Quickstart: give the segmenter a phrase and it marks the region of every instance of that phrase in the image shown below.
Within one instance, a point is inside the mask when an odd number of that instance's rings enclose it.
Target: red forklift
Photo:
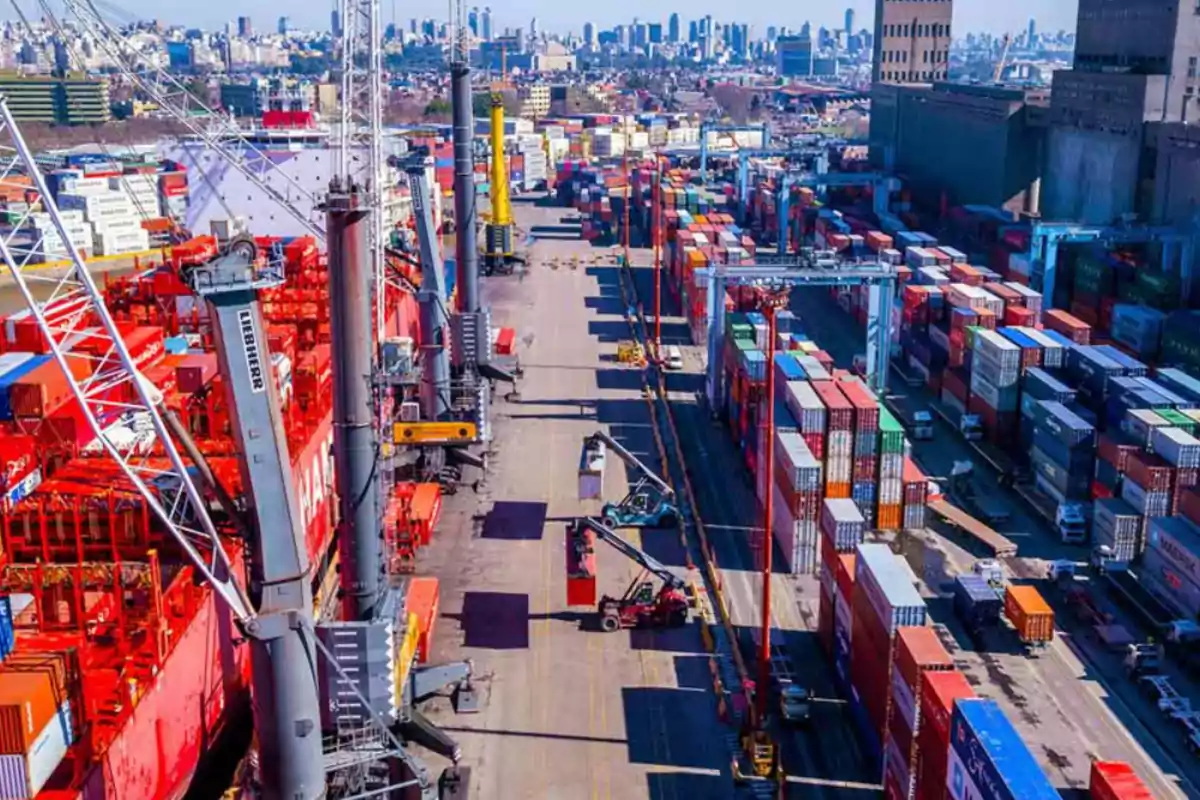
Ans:
[[[681,627],[690,620],[690,610],[694,604],[689,597],[687,583],[667,567],[622,538],[610,528],[590,517],[581,517],[567,524],[567,546],[573,546],[580,555],[594,551],[595,538],[600,539],[643,568],[619,599],[605,595],[598,601],[599,627],[606,632],[614,632],[621,629],[642,627],[653,628]],[[662,584],[656,591],[654,582],[649,576],[660,578]]]

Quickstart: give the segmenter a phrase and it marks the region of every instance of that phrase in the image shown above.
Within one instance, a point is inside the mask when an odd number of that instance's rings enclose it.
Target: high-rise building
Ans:
[[[589,47],[595,47],[597,43],[596,26],[591,22],[585,22],[582,29],[583,34],[584,44]]]
[[[480,17],[480,36],[485,41],[491,41],[493,37],[492,16],[490,7],[485,7]]]
[[[807,77],[813,74],[813,42],[810,36],[802,34],[797,36],[781,36],[776,41],[776,59],[777,73],[783,77]]]
[[[330,31],[333,37],[341,37],[343,33],[341,22],[340,13],[336,8],[331,11],[330,22]]]
[[[806,20],[801,27],[799,35],[803,37],[807,37],[811,38],[811,27],[810,23]]]
[[[688,42],[694,44],[699,42],[700,38],[700,22],[697,20],[689,20],[689,31]]]
[[[478,7],[472,7],[468,13],[467,24],[469,30],[472,35],[477,36],[479,35],[479,11]]]
[[[539,33],[539,23],[537,17],[531,17],[529,35],[530,40],[535,41],[538,39]]]
[[[290,19],[286,16],[279,16],[277,24],[277,32],[281,35],[286,35],[291,29]]]
[[[246,16],[239,16],[237,19],[237,35],[241,38],[248,38],[252,36],[252,27],[250,17]]]
[[[1028,23],[1027,36],[1027,45],[1032,47],[1034,45],[1036,37],[1036,25],[1035,20],[1031,18]]]
[[[766,30],[766,37],[767,41],[772,43],[776,40],[777,36],[777,30],[775,26],[768,26]]]
[[[926,0],[920,3],[909,0],[876,0],[873,71],[872,78],[874,82],[928,82],[946,79],[953,7],[953,0]]]
[[[668,41],[672,43],[679,43],[681,35],[681,22],[679,14],[676,12],[669,15],[668,26]]]
[[[662,24],[657,22],[647,24],[647,30],[648,42],[651,44],[661,44],[663,41],[663,28]]]
[[[853,8],[846,8],[844,15],[844,27],[847,37],[848,38],[856,33],[855,24],[855,13]]]

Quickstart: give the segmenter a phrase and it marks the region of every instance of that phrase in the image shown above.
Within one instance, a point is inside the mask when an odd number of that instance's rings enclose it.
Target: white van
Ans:
[[[684,366],[682,354],[678,346],[671,345],[666,348],[666,354],[665,365],[668,370],[682,370]]]

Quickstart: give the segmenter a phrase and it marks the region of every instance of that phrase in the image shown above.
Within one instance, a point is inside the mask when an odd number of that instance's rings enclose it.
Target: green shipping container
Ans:
[[[1174,409],[1160,409],[1155,412],[1165,420],[1169,422],[1171,426],[1180,428],[1191,435],[1195,435],[1196,427],[1196,421]]]
[[[903,454],[905,447],[905,435],[904,428],[886,408],[880,404],[880,415],[879,423],[880,433],[880,448],[881,454]]]

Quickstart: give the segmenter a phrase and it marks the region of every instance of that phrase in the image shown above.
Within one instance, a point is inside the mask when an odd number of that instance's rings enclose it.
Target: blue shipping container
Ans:
[[[1200,381],[1177,368],[1166,368],[1157,370],[1155,380],[1169,390],[1186,398],[1190,403],[1200,403]]]
[[[1096,345],[1095,351],[1109,358],[1121,366],[1124,374],[1130,377],[1143,377],[1148,374],[1148,368],[1144,363],[1129,356],[1111,345]]]
[[[1141,377],[1132,379],[1141,387],[1162,397],[1169,402],[1173,406],[1179,408],[1185,408],[1190,407],[1191,402],[1185,397],[1170,390],[1157,381],[1153,379],[1145,377]]]
[[[15,632],[12,607],[9,594],[0,595],[0,661],[5,660],[15,647]]]
[[[1026,371],[1022,381],[1023,394],[1039,400],[1054,401],[1065,404],[1073,402],[1076,396],[1076,392],[1042,368],[1032,368]]]
[[[1064,405],[1053,401],[1041,401],[1034,406],[1032,416],[1037,426],[1044,429],[1052,436],[1068,446],[1073,447],[1085,442],[1094,443],[1094,427]]]
[[[781,380],[785,382],[804,380],[806,377],[806,373],[794,357],[787,353],[777,353],[773,356],[776,369],[776,378],[777,382]]]
[[[1057,332],[1050,329],[1044,329],[1040,332],[1068,351],[1080,346],[1065,336]]]
[[[1036,760],[995,701],[983,699],[965,699],[956,701],[950,727],[950,760],[947,775],[947,787],[953,800],[1060,800],[1060,795],[1042,771]]]
[[[987,625],[998,624],[1003,603],[1000,596],[983,576],[972,574],[956,576],[954,591],[954,605],[956,613],[968,628],[975,629]]]
[[[1107,379],[1124,374],[1121,365],[1097,351],[1093,346],[1076,346],[1067,354],[1067,373],[1082,388],[1087,389],[1090,395],[1096,398],[1102,398],[1106,390]]]

